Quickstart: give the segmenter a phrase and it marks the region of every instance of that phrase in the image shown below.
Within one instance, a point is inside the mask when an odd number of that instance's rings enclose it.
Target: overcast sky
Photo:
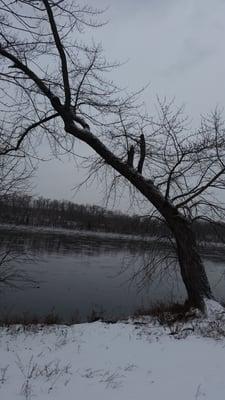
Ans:
[[[107,56],[113,60],[127,61],[113,76],[121,85],[134,90],[150,82],[149,87],[146,91],[144,97],[147,107],[152,112],[155,95],[171,97],[175,97],[177,104],[185,104],[187,113],[193,118],[193,123],[197,124],[202,113],[207,113],[218,105],[225,107],[225,0],[219,0],[115,0],[91,0],[90,5],[100,8],[107,8],[105,18],[109,21],[107,25],[92,33],[94,40],[102,43]],[[84,187],[76,196],[72,189],[82,178],[82,170],[77,168],[72,161],[61,162],[57,160],[41,164],[36,176],[34,193],[45,197],[70,200],[80,203],[93,203],[102,205],[102,188],[94,186],[88,188]],[[127,200],[123,200],[117,207],[126,210]]]

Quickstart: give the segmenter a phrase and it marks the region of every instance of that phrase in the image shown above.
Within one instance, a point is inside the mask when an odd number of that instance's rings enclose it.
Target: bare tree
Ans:
[[[176,109],[172,104],[165,101],[158,101],[158,109],[154,117],[147,116],[138,103],[140,93],[128,94],[120,90],[112,81],[107,79],[107,74],[118,64],[106,62],[100,46],[92,42],[84,44],[80,38],[84,29],[94,29],[100,26],[99,19],[101,11],[66,0],[20,0],[8,2],[0,0],[1,19],[0,38],[0,57],[1,63],[0,80],[1,127],[3,133],[0,145],[5,155],[23,151],[37,156],[36,149],[45,134],[54,151],[65,151],[74,154],[77,141],[82,141],[94,150],[95,159],[90,161],[89,178],[104,170],[105,177],[112,173],[111,189],[116,188],[118,183],[128,183],[129,187],[141,194],[166,222],[173,235],[182,277],[186,288],[189,303],[204,310],[204,298],[213,298],[191,225],[193,219],[210,212],[214,216],[220,216],[224,210],[218,201],[217,191],[223,190],[225,169],[224,158],[224,124],[218,111],[203,119],[199,129],[192,130],[183,116],[182,109]],[[216,200],[211,199],[216,192]]]

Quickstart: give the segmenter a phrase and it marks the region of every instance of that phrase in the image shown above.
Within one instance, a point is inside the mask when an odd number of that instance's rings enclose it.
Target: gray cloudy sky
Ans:
[[[200,114],[205,113],[213,109],[216,105],[225,106],[225,0],[107,0],[91,0],[90,5],[100,8],[108,7],[105,15],[109,23],[99,30],[92,33],[94,40],[102,42],[108,57],[114,60],[128,61],[114,74],[114,78],[123,86],[135,89],[139,88],[149,82],[150,86],[144,95],[147,107],[151,112],[156,94],[162,96],[175,97],[178,104],[185,104],[187,113],[192,116],[194,123],[198,123]],[[81,180],[82,172],[70,161],[61,162],[57,160],[46,163],[42,163],[35,179],[35,194],[51,198],[66,199],[82,203],[96,203],[102,205],[102,190],[94,186],[90,188],[83,188],[76,196],[71,189]],[[117,206],[125,210],[128,201],[124,200]]]

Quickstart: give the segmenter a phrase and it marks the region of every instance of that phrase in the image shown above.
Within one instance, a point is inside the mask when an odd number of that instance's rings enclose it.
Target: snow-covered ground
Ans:
[[[162,400],[166,399],[177,400],[206,399],[215,400],[225,400],[225,338],[219,334],[221,329],[217,329],[216,338],[212,338],[214,322],[211,315],[210,319],[186,324],[176,324],[171,327],[163,327],[147,318],[115,324],[108,324],[100,322],[76,325],[69,327],[64,326],[36,327],[26,330],[18,326],[13,326],[9,329],[0,327],[0,400],[24,399],[85,400],[128,400],[133,399],[138,400],[145,399]],[[223,322],[221,328],[224,334]]]

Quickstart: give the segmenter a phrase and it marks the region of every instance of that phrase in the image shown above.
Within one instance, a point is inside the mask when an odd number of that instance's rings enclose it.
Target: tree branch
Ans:
[[[165,196],[166,201],[169,197],[170,188],[172,179],[174,173],[176,168],[179,166],[183,159],[185,155],[185,153],[183,153],[179,159],[170,171],[169,176],[167,182],[167,184]]]
[[[12,68],[16,68],[23,72],[26,75],[34,82],[36,83],[36,84],[43,94],[47,96],[52,103],[56,97],[54,95],[38,76],[38,75],[31,70],[28,66],[24,64],[16,57],[3,48],[0,43],[0,54],[9,60],[13,62],[13,66],[10,67]]]
[[[146,154],[146,147],[144,134],[142,133],[140,136],[140,159],[138,164],[138,168],[137,169],[140,174],[142,174],[142,171],[145,158]]]
[[[55,113],[50,116],[44,118],[30,125],[23,133],[18,140],[16,146],[6,149],[3,151],[0,150],[0,155],[5,155],[11,152],[16,151],[20,148],[20,146],[22,143],[27,134],[33,129],[39,126],[43,123],[45,123],[58,116],[59,114],[57,113]]]
[[[64,49],[61,39],[60,39],[56,24],[52,10],[51,6],[49,4],[48,0],[42,0],[45,6],[48,15],[49,21],[54,39],[59,55],[60,56],[62,73],[64,86],[65,100],[65,107],[68,111],[69,110],[71,102],[71,93],[70,88],[68,71],[66,55]]]
[[[188,198],[182,202],[176,205],[176,208],[178,208],[182,207],[204,192],[205,191],[210,187],[212,187],[213,183],[223,174],[225,173],[225,168],[222,168],[215,176],[204,185],[199,188],[195,193]]]
[[[131,167],[133,168],[134,154],[134,147],[135,146],[131,145],[129,150],[127,152],[127,164]]]

